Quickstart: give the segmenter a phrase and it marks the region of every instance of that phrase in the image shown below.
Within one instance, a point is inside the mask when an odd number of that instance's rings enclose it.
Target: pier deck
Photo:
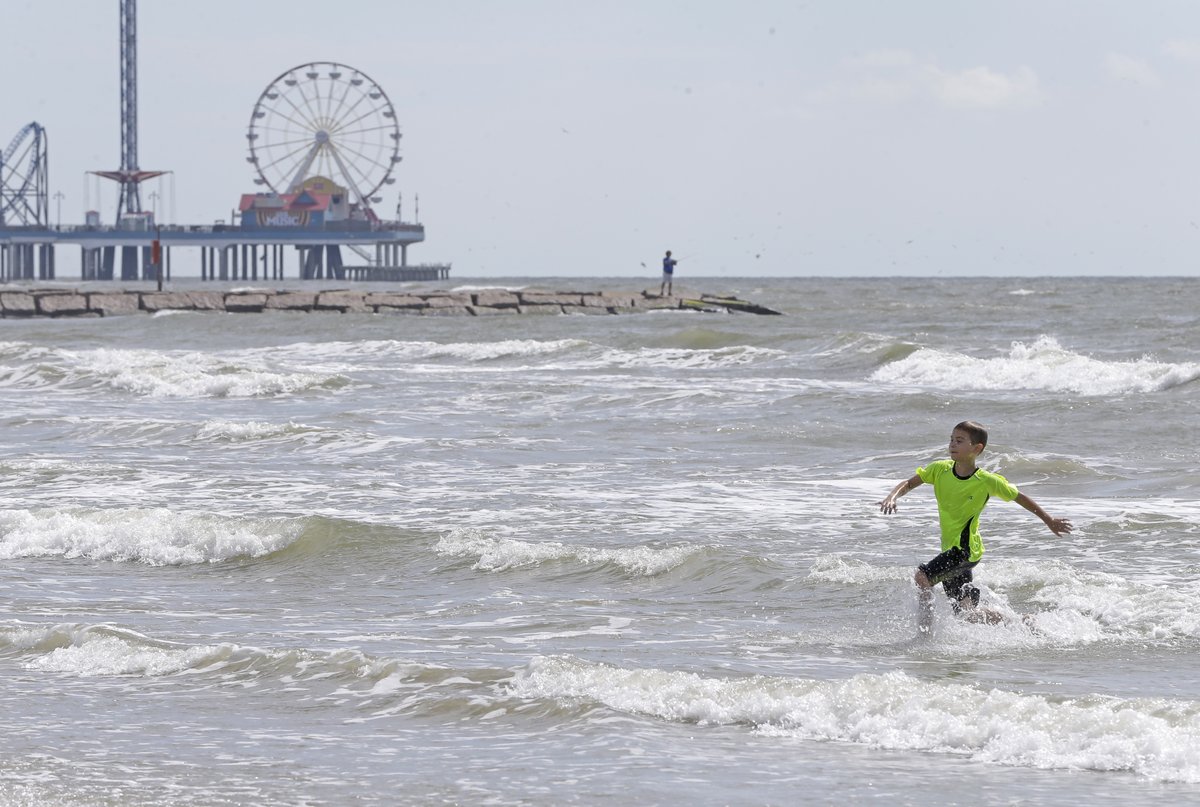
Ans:
[[[96,225],[30,226],[0,226],[0,280],[55,280],[58,276],[57,246],[80,247],[79,280],[153,280],[158,272],[152,261],[152,245],[158,240],[165,279],[171,277],[172,251],[182,248],[200,249],[201,280],[284,280],[286,264],[294,264],[296,279],[405,281],[448,278],[450,264],[408,264],[408,248],[425,240],[425,230],[422,224],[380,221],[372,222],[338,222],[315,227],[278,227],[251,229],[217,223],[209,225],[164,225],[138,230]],[[288,247],[296,254],[290,261]],[[355,265],[345,263],[349,256]]]

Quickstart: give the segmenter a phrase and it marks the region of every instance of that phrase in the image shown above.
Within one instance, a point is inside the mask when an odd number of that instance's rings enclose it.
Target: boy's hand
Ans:
[[[923,484],[922,480],[916,474],[910,478],[896,485],[884,499],[878,502],[881,512],[885,514],[890,514],[897,511],[897,500],[906,493],[918,487]]]
[[[1048,518],[1045,522],[1048,528],[1057,536],[1059,536],[1073,532],[1073,526],[1069,520],[1057,518]]]

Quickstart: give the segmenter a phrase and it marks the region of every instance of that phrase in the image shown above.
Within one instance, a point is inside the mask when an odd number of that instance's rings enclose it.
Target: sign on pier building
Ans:
[[[304,228],[321,229],[326,224],[346,223],[352,228],[351,222],[369,223],[368,213],[356,203],[350,203],[348,192],[325,177],[313,176],[305,180],[295,192],[279,194],[272,192],[243,194],[239,207],[241,229],[256,230],[280,228]]]

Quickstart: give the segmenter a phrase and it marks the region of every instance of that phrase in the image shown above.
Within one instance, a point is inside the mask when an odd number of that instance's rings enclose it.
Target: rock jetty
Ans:
[[[143,291],[136,290],[0,289],[0,317],[87,317],[129,315],[167,311],[225,312],[232,313],[307,312],[368,313],[431,316],[485,316],[567,314],[622,314],[664,310],[777,314],[781,312],[730,296],[693,298],[651,295],[645,292],[513,290],[441,291],[418,292],[319,290]]]

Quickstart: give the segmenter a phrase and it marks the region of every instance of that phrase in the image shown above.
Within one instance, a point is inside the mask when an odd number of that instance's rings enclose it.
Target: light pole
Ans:
[[[148,196],[151,202],[153,220],[157,225],[157,202],[159,198],[159,193],[156,191],[151,191]]]
[[[157,289],[160,293],[163,289],[163,257],[160,238],[161,238],[161,231],[159,225],[155,221],[155,237],[152,243],[152,261],[155,267],[157,284]]]
[[[57,220],[56,227],[60,229],[61,227],[61,204],[65,196],[61,191],[57,191],[53,196],[57,204]]]

